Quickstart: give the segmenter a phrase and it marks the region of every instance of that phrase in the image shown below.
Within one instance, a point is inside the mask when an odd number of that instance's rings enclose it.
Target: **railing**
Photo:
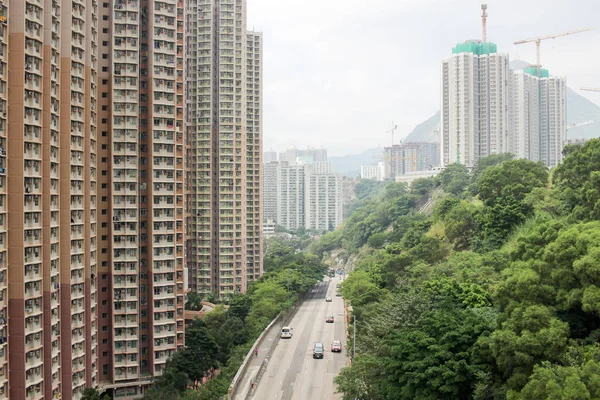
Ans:
[[[288,325],[307,296],[308,292],[298,296],[297,300],[291,308],[279,314],[263,331],[259,336],[249,351],[230,385],[226,399],[231,400],[235,397],[238,391],[249,366],[251,358],[255,350],[260,346],[264,339],[272,329],[280,330],[282,326]],[[264,360],[256,374],[251,380],[254,384],[245,397],[245,399],[250,399],[254,393],[255,390],[266,369],[270,358],[280,338],[278,333],[267,349],[263,348],[262,351],[266,355]]]

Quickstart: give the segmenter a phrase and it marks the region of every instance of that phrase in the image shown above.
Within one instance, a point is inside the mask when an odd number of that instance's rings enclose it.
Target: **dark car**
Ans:
[[[331,351],[334,352],[341,352],[342,350],[342,345],[340,341],[335,340],[335,341],[332,342],[331,347]]]
[[[334,321],[334,316],[332,315],[330,315],[326,317],[326,323],[333,323]]]
[[[321,360],[324,356],[324,347],[323,343],[318,342],[316,343],[315,343],[313,351],[313,358],[316,359],[321,358]]]

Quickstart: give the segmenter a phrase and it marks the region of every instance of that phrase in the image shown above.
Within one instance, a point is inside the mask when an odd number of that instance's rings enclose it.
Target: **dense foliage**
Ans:
[[[145,395],[146,400],[217,400],[226,394],[230,383],[254,341],[269,323],[281,312],[291,307],[299,294],[306,291],[322,278],[326,270],[318,257],[302,251],[308,243],[306,240],[273,238],[266,243],[267,251],[264,262],[265,273],[260,280],[251,285],[247,293],[234,296],[228,300],[227,305],[219,305],[201,320],[197,319],[186,327],[186,348],[175,353],[168,361],[163,375],[155,380],[154,385]],[[187,308],[192,310],[201,308],[200,297],[189,294]]]
[[[391,183],[379,199],[365,202],[339,230],[326,235],[311,247],[317,255],[343,254],[352,261],[353,271],[342,285],[343,297],[349,301],[357,321],[356,343],[348,345],[356,349],[356,359],[335,379],[345,400],[448,399],[600,399],[600,173],[600,140],[592,140],[581,146],[567,146],[565,161],[550,173],[542,164],[503,155],[486,158],[471,172],[459,165],[450,165],[437,178],[415,181],[410,187]],[[436,197],[433,212],[417,212],[429,197]]]

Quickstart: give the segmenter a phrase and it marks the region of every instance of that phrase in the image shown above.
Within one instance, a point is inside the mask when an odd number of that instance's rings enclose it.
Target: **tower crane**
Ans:
[[[600,88],[588,87],[581,87],[580,89],[584,91],[600,92]]]
[[[552,35],[538,37],[516,41],[514,44],[517,45],[534,42],[536,45],[536,60],[537,74],[540,78],[541,66],[541,58],[540,49],[541,41],[550,39],[554,39],[559,37],[566,36],[593,30],[594,28],[585,28],[587,29],[582,29],[570,31]]]

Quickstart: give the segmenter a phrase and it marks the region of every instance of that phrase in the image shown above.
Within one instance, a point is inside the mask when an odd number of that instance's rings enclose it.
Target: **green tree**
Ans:
[[[99,391],[95,388],[85,388],[82,394],[81,400],[101,400],[108,399],[108,395],[105,394],[101,395]]]
[[[573,211],[576,218],[588,220],[599,219],[600,215],[600,140],[596,139],[591,139],[582,146],[570,147],[565,149],[568,154],[561,164],[556,167],[553,176],[553,182],[563,195],[569,209]]]
[[[203,307],[201,303],[202,299],[203,298],[196,293],[190,292],[186,295],[186,299],[185,308],[187,310],[196,311],[200,311]]]
[[[457,205],[448,211],[443,219],[444,225],[445,236],[453,245],[456,250],[466,250],[470,248],[472,239],[479,234],[478,209],[469,203],[465,202]]]
[[[350,300],[354,306],[355,305],[359,306],[367,303],[379,301],[383,293],[379,287],[371,281],[367,272],[363,271],[355,271],[348,276],[344,281],[342,285],[342,293],[345,298]]]
[[[438,176],[441,188],[447,193],[450,193],[454,195],[462,195],[464,191],[470,182],[469,174],[467,168],[463,165],[455,163],[447,166]]]
[[[384,232],[380,232],[374,234],[370,236],[367,242],[367,244],[371,247],[375,249],[378,249],[382,247],[385,243],[387,236],[388,235]]]

